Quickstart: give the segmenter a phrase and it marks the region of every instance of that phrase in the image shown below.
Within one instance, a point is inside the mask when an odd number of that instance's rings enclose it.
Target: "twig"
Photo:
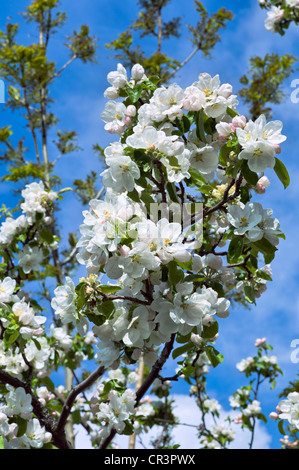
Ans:
[[[77,396],[92,385],[96,380],[104,374],[105,370],[104,366],[101,366],[93,372],[89,377],[79,384],[74,387],[70,392],[66,400],[61,413],[57,426],[56,430],[59,434],[64,428],[71,411],[74,402]]]

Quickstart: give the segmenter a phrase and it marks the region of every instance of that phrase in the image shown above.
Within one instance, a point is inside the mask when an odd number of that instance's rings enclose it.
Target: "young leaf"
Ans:
[[[276,174],[282,183],[285,189],[289,186],[290,182],[290,177],[286,168],[282,161],[277,158],[275,158],[276,164],[275,162],[274,170]]]

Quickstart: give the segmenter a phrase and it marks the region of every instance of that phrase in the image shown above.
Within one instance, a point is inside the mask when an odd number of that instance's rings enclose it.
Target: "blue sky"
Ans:
[[[286,192],[272,170],[266,173],[272,183],[265,195],[258,199],[265,208],[272,208],[276,217],[280,220],[282,230],[286,233],[286,241],[281,240],[278,253],[272,265],[273,273],[273,282],[251,310],[237,308],[232,310],[229,318],[220,321],[220,335],[216,347],[224,354],[225,360],[223,365],[210,372],[209,387],[211,396],[219,399],[225,409],[229,410],[228,397],[237,387],[246,383],[235,367],[236,362],[255,353],[254,343],[256,338],[265,336],[274,347],[274,351],[285,374],[278,382],[277,389],[271,392],[264,386],[260,397],[265,415],[274,410],[278,400],[278,392],[297,375],[298,365],[291,362],[291,340],[299,338],[299,288],[298,268],[299,261],[298,238],[299,221],[297,204],[299,193],[298,179],[299,171],[297,160],[299,104],[292,103],[290,97],[293,90],[291,83],[293,79],[299,78],[299,71],[285,82],[286,99],[283,103],[274,107],[274,118],[282,120],[287,141],[283,145],[281,157],[290,172],[292,182]],[[70,186],[75,178],[80,178],[92,170],[101,171],[99,162],[91,150],[93,144],[98,143],[104,148],[111,140],[111,136],[104,131],[100,116],[105,105],[104,90],[108,85],[106,79],[107,73],[116,68],[116,61],[108,57],[110,52],[105,49],[105,44],[116,38],[118,33],[124,31],[137,14],[138,10],[136,0],[87,0],[83,2],[63,0],[60,7],[67,12],[68,22],[54,38],[50,48],[51,59],[56,60],[59,69],[68,59],[68,51],[64,46],[64,35],[69,35],[82,24],[89,24],[92,33],[98,37],[98,64],[83,65],[77,60],[52,86],[52,95],[57,100],[53,108],[60,120],[59,130],[75,130],[79,136],[79,145],[84,149],[60,160],[57,166],[58,173],[63,176],[65,186]],[[183,87],[190,85],[203,72],[220,75],[221,82],[228,82],[233,85],[235,94],[240,88],[239,77],[245,73],[251,56],[275,52],[293,54],[299,58],[299,28],[292,27],[283,38],[264,30],[265,11],[259,9],[257,0],[240,1],[234,0],[219,1],[213,0],[204,3],[212,13],[222,6],[234,11],[235,17],[223,33],[221,42],[216,46],[211,60],[204,59],[199,52],[176,77],[175,81]],[[82,221],[82,205],[67,193],[59,220],[63,234],[73,230],[77,230]],[[0,104],[0,126],[11,125],[15,133],[15,138],[26,136],[25,144],[31,149],[30,135],[24,127],[24,122],[18,113],[12,113]],[[173,0],[166,12],[168,17],[183,16],[182,23],[194,24],[193,0]],[[30,1],[20,0],[2,0],[0,15],[1,29],[10,15],[13,22],[23,22],[18,13],[28,5]],[[182,61],[193,50],[185,28],[185,35],[178,41],[165,42],[163,49],[170,55]],[[279,449],[279,435],[274,422],[270,421],[263,429],[264,435],[268,435],[267,446]],[[26,44],[37,40],[37,32],[32,29],[32,25],[25,24],[19,38]],[[10,192],[10,184],[0,183],[0,200],[12,208],[14,202]],[[184,383],[173,384],[173,391],[178,394],[189,393]],[[50,148],[52,160],[57,157],[55,149],[52,144]],[[240,100],[239,111],[246,114],[247,110]],[[151,51],[152,43],[146,39],[146,48]],[[171,360],[165,373],[171,372],[173,364]],[[56,135],[51,135],[49,141],[54,139]]]

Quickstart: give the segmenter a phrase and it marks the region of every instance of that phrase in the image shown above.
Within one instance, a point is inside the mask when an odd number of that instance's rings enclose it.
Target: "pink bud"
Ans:
[[[131,123],[131,118],[128,116],[126,116],[125,121],[126,126],[129,126]]]
[[[133,105],[129,105],[126,110],[126,115],[130,117],[134,117],[136,114],[136,107]]]
[[[34,336],[38,337],[39,336],[43,335],[44,333],[44,332],[43,328],[39,328],[35,330],[34,331]]]
[[[259,194],[264,194],[265,192],[265,188],[269,186],[270,185],[270,181],[269,180],[266,176],[262,176],[258,181],[256,187],[255,186],[255,191]]]
[[[122,247],[121,245],[120,252],[121,256],[127,256],[128,254],[131,250],[128,246],[124,245]]]
[[[281,146],[278,144],[274,144],[273,147],[276,153],[276,154],[280,154],[281,152]]]
[[[255,188],[255,191],[259,194],[264,194],[265,192],[265,187],[259,183],[258,182]]]
[[[265,337],[261,339],[258,338],[255,343],[255,346],[258,347],[266,343],[266,339]]]
[[[243,116],[235,116],[232,120],[232,125],[236,128],[244,128],[246,125],[246,117],[242,115]]]
[[[269,415],[269,418],[275,420],[279,419],[279,417],[277,413],[273,412],[272,411]]]

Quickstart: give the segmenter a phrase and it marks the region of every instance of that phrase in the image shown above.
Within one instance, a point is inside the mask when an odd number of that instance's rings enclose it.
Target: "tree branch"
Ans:
[[[89,377],[79,384],[74,387],[70,392],[66,400],[61,413],[57,426],[56,430],[58,433],[62,431],[65,426],[73,405],[77,396],[96,382],[96,380],[104,374],[105,370],[104,366],[101,366],[93,372]]]

